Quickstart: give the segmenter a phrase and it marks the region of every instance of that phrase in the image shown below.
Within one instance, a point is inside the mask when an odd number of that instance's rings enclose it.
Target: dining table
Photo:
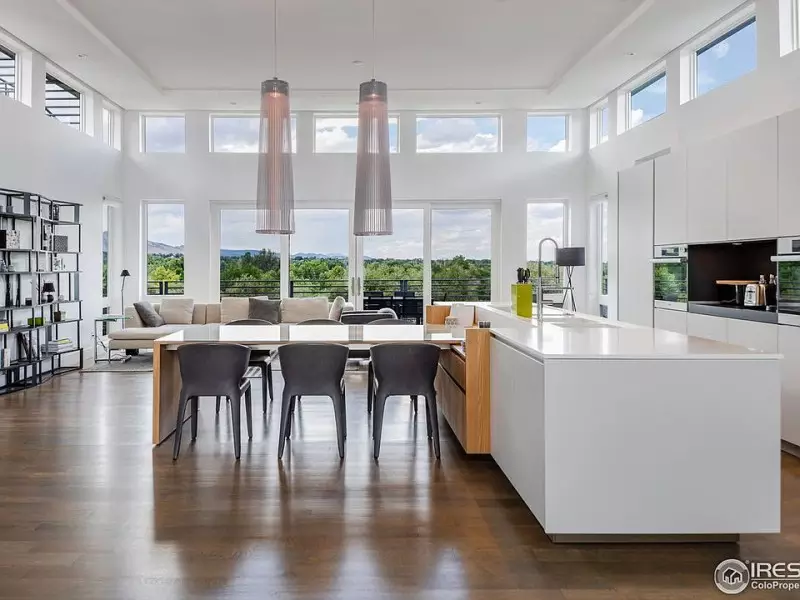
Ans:
[[[153,380],[153,408],[152,441],[155,445],[162,444],[175,430],[181,380],[177,349],[187,344],[210,343],[228,343],[245,345],[254,350],[271,350],[287,344],[304,343],[330,343],[341,344],[358,350],[385,343],[432,343],[444,348],[460,346],[464,340],[464,330],[454,330],[442,325],[335,325],[318,325],[286,324],[249,326],[245,325],[208,324],[190,327],[155,340],[153,350],[154,375]],[[309,375],[313,376],[313,365],[309,365]]]

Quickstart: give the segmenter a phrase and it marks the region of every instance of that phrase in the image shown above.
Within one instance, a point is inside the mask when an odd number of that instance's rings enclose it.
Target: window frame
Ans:
[[[482,154],[491,155],[503,153],[503,121],[502,114],[496,112],[484,113],[455,113],[451,112],[447,113],[434,113],[416,113],[414,116],[415,129],[414,130],[414,154],[421,155],[429,154],[440,155],[450,154],[457,155],[465,155]],[[492,118],[496,120],[497,124],[497,149],[493,152],[419,152],[417,140],[419,134],[418,127],[420,119],[429,119],[431,118],[443,119],[452,118]]]
[[[152,299],[159,299],[167,297],[174,297],[178,298],[185,297],[187,281],[186,272],[186,217],[187,213],[186,208],[187,204],[184,200],[172,199],[145,199],[141,203],[140,258],[139,256],[140,272],[142,275],[140,282],[140,292],[143,298]],[[183,283],[184,294],[154,295],[148,294],[148,244],[149,222],[149,205],[180,205],[183,207],[184,251],[184,278]]]
[[[140,153],[145,154],[185,155],[187,151],[186,112],[147,112],[139,114],[139,147]],[[183,151],[179,152],[155,151],[147,151],[146,136],[147,127],[146,122],[148,118],[168,118],[170,117],[183,119],[184,126],[183,129]]]
[[[358,121],[358,113],[340,112],[342,113],[332,112],[312,113],[312,128],[313,136],[312,153],[322,155],[334,155],[338,154],[345,155],[353,155],[357,154],[357,150],[353,152],[329,152],[319,151],[317,147],[317,119],[353,118]],[[400,117],[399,113],[395,113],[389,112],[388,116],[390,124],[393,119],[397,124],[397,150],[394,152],[389,151],[391,155],[400,154],[401,150],[400,143]]]
[[[666,66],[662,63],[657,68],[649,70],[643,75],[635,79],[625,92],[624,100],[625,102],[625,131],[629,131],[637,127],[653,120],[667,113],[668,103],[665,91],[665,108],[664,112],[638,124],[634,125],[632,121],[633,105],[633,96],[643,91],[662,80],[667,80],[667,71]]]
[[[571,114],[566,112],[534,112],[526,113],[525,129],[526,153],[540,153],[565,154],[570,152],[572,148],[570,143],[572,124]],[[531,117],[562,117],[564,120],[564,132],[566,145],[564,150],[555,152],[551,150],[529,150],[527,146],[528,136],[530,132],[529,127]]]
[[[14,50],[1,40],[0,41],[0,53],[2,53],[14,60],[14,81],[13,85],[14,87],[12,95],[0,93],[0,95],[19,101],[21,99],[20,80],[21,82],[20,75],[21,75],[20,68],[21,61],[19,52]]]
[[[260,129],[260,112],[213,112],[209,114],[209,153],[214,154],[259,154],[258,148],[253,152],[227,152],[215,150],[214,141],[215,141],[214,126],[214,120],[218,118],[224,119],[227,118],[236,118],[240,119],[245,118],[253,118],[258,120]],[[298,115],[295,113],[290,113],[290,125],[294,124],[295,134],[295,139],[297,142],[297,135]],[[292,153],[294,155],[298,154],[297,144],[293,144]]]
[[[756,36],[758,32],[758,22],[754,2],[738,11],[734,15],[716,27],[711,29],[688,44],[685,51],[688,56],[689,88],[688,100],[690,101],[735,81],[733,80],[700,94],[698,87],[698,61],[700,56],[744,29],[751,25],[756,25]],[[756,45],[756,63],[759,49]]]
[[[70,77],[65,77],[60,74],[54,74],[58,71],[48,68],[45,71],[45,81],[44,79],[45,92],[44,111],[46,116],[59,122],[77,131],[86,133],[86,111],[85,92],[77,85],[72,82]],[[56,84],[61,86],[62,90],[69,93],[77,94],[79,103],[78,110],[78,127],[75,127],[70,124],[63,121],[56,115],[48,112],[47,95],[47,84]]]
[[[610,130],[605,132],[605,137],[603,134],[603,129],[602,116],[604,111],[610,117],[610,110],[608,98],[592,106],[590,114],[590,148],[594,148],[607,141],[608,142]],[[610,123],[610,119],[607,121]]]

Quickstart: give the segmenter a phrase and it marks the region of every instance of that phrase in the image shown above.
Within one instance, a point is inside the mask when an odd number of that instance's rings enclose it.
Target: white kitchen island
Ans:
[[[570,317],[550,308],[543,324],[513,316],[505,306],[477,305],[477,318],[492,322],[491,359],[491,454],[553,541],[589,541],[639,539],[725,540],[741,534],[780,531],[780,356],[659,330],[632,326],[585,315]]]

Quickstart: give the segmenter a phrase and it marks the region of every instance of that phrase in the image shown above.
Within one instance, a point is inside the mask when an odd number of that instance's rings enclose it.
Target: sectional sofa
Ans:
[[[249,318],[249,298],[223,298],[221,303],[209,304],[195,303],[188,299],[163,299],[164,305],[173,304],[173,310],[162,311],[162,304],[153,304],[153,308],[160,314],[181,315],[167,319],[168,323],[155,327],[146,327],[135,308],[131,306],[125,308],[125,328],[109,333],[109,346],[111,350],[137,350],[152,349],[154,340],[175,332],[212,323],[224,324],[234,320]],[[326,297],[317,298],[286,298],[281,300],[280,306],[281,322],[292,323],[314,318],[326,318],[330,316],[331,304]],[[344,311],[353,310],[353,305],[345,302]],[[174,306],[179,306],[181,310],[175,311]]]

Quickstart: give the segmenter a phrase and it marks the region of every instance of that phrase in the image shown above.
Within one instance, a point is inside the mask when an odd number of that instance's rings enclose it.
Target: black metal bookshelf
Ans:
[[[82,245],[81,204],[56,200],[33,193],[0,188],[0,322],[5,324],[0,331],[0,355],[9,357],[10,363],[5,365],[0,361],[0,394],[38,385],[50,377],[81,369],[83,365],[83,350],[81,341],[82,303],[80,296],[81,253]],[[67,335],[74,344],[73,348],[48,349],[48,342],[63,339]],[[53,283],[53,292],[47,292],[44,287]]]

